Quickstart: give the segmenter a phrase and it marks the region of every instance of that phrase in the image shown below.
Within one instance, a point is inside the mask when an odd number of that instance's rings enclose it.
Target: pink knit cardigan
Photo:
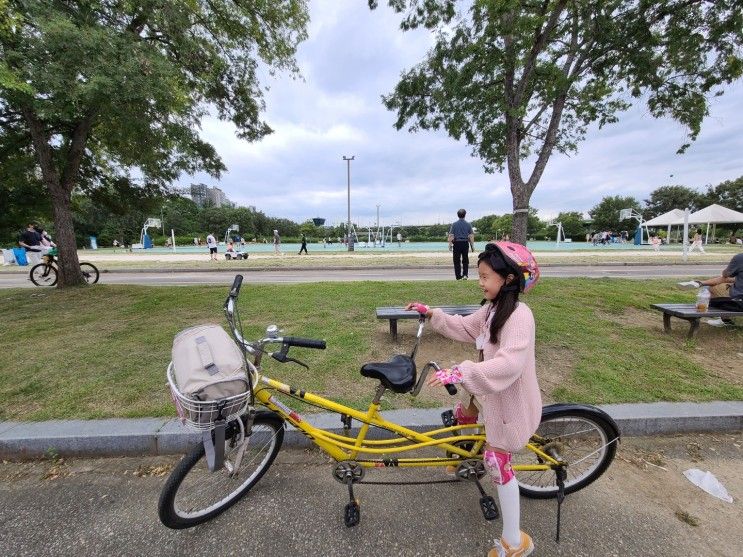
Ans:
[[[448,315],[439,309],[433,309],[430,321],[432,328],[446,337],[463,342],[474,342],[480,334],[484,334],[483,361],[479,362],[467,360],[457,365],[462,372],[464,388],[476,397],[482,407],[481,419],[485,426],[487,441],[491,446],[513,452],[522,449],[538,427],[541,417],[542,402],[535,369],[535,323],[531,310],[524,304],[519,302],[513,312],[500,330],[498,343],[490,343],[489,318],[493,304],[487,303],[470,316]]]

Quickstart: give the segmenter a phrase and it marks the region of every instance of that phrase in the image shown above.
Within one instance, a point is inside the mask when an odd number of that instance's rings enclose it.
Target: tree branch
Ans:
[[[536,32],[536,40],[535,40],[524,67],[520,80],[516,87],[515,96],[516,103],[520,103],[534,69],[539,53],[543,51],[547,43],[549,36],[556,26],[560,16],[564,10],[566,4],[566,0],[561,0],[554,8],[545,26]]]
[[[61,184],[69,193],[77,182],[79,174],[80,165],[90,131],[97,113],[96,109],[92,108],[88,112],[85,117],[76,124],[71,135],[71,139],[62,175]]]

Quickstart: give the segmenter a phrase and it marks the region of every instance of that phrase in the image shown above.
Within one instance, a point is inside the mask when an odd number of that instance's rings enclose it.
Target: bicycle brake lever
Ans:
[[[288,357],[284,351],[270,353],[270,356],[274,359],[282,363],[292,362],[300,365],[309,370],[309,366],[306,364],[296,359]]]
[[[306,364],[296,359],[287,357],[286,360],[287,361],[295,363],[300,365],[306,369],[309,370],[309,366]]]

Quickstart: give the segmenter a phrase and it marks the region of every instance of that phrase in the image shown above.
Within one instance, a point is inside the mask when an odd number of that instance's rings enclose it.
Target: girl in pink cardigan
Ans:
[[[534,257],[524,246],[510,242],[488,243],[485,251],[478,256],[479,285],[487,302],[476,312],[468,316],[448,315],[439,309],[431,309],[417,301],[407,305],[408,309],[414,309],[430,318],[432,328],[448,338],[465,342],[474,342],[479,352],[478,362],[467,360],[451,368],[438,371],[428,384],[441,385],[457,383],[472,395],[471,403],[467,409],[458,404],[455,413],[459,423],[476,423],[479,406],[485,427],[487,442],[484,453],[485,466],[497,490],[503,521],[503,533],[487,557],[525,556],[532,553],[534,546],[530,536],[520,530],[519,488],[511,467],[511,453],[522,449],[536,430],[541,418],[542,401],[535,370],[535,324],[530,308],[518,301],[519,293],[529,291],[538,281],[539,270]]]

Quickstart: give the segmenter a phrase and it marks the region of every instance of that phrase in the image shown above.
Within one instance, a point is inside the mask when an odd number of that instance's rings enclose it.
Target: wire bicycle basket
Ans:
[[[215,424],[219,420],[231,421],[247,411],[250,401],[251,389],[235,395],[213,400],[199,400],[193,396],[181,392],[175,379],[173,362],[167,368],[167,377],[172,399],[176,407],[179,417],[184,425],[198,431],[207,431],[215,428]]]

